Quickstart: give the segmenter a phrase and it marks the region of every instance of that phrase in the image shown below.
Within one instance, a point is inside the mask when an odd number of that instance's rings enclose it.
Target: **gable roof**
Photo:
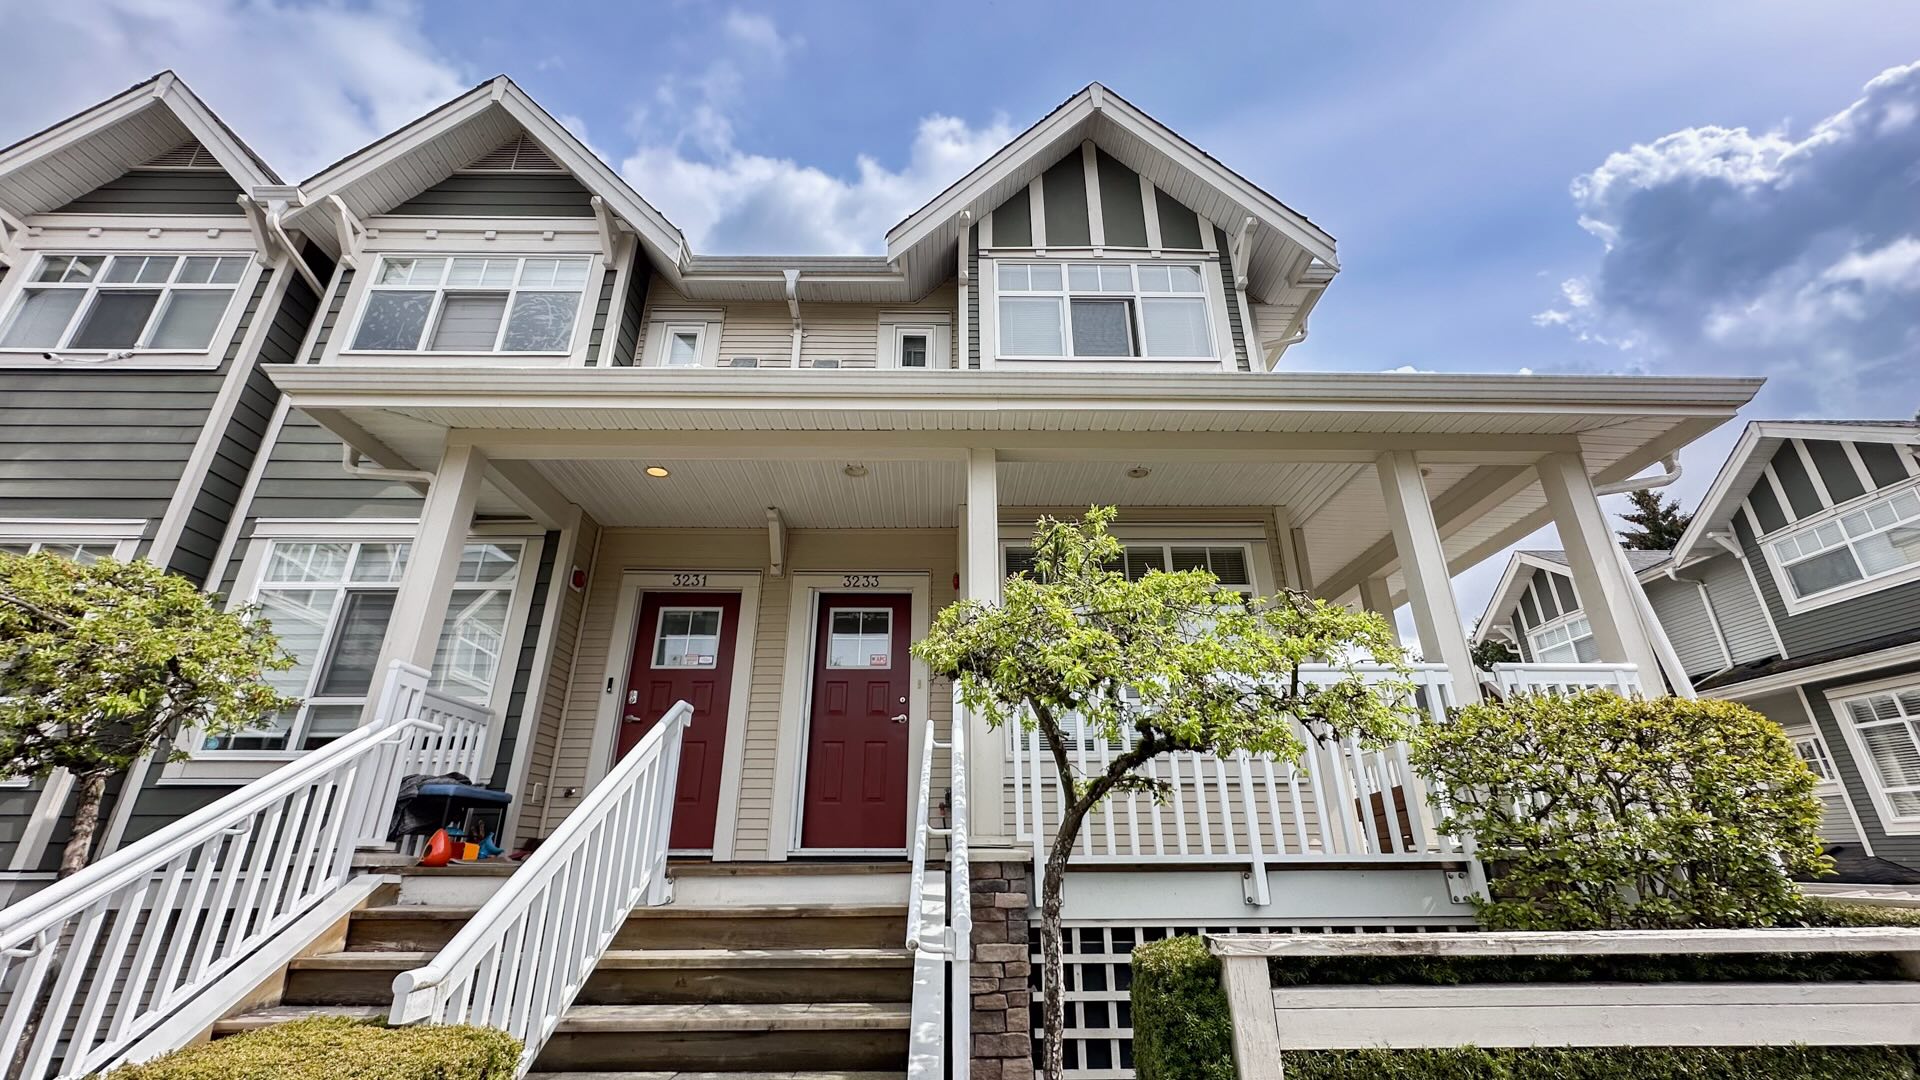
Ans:
[[[1475,628],[1472,639],[1476,643],[1505,628],[1511,612],[1532,580],[1532,570],[1541,569],[1571,577],[1570,563],[1563,549],[1531,549],[1517,551],[1512,555]],[[1671,551],[1622,548],[1622,552],[1632,572],[1644,582],[1653,576],[1652,572],[1669,564],[1674,557]]]
[[[647,246],[655,261],[673,278],[689,256],[683,233],[627,184],[611,167],[504,74],[480,84],[404,126],[322,169],[299,186],[306,202],[286,218],[332,251],[337,241],[328,199],[336,196],[357,218],[384,213],[522,134],[593,193]]]
[[[53,211],[185,142],[197,141],[243,190],[281,182],[273,170],[170,70],[163,71],[110,98],[0,150],[0,208],[17,217]]]
[[[1335,240],[1317,225],[1099,82],[1093,81],[887,232],[887,256],[898,260],[929,248],[947,251],[959,240],[963,211],[977,221],[1087,138],[1202,216],[1226,228],[1231,237],[1251,218],[1251,250],[1243,268],[1251,297],[1266,304],[1298,304],[1290,290],[1323,288],[1339,268]]]
[[[1691,523],[1676,545],[1673,553],[1676,562],[1685,563],[1696,548],[1711,535],[1729,530],[1733,517],[1780,447],[1788,439],[1799,438],[1904,444],[1920,441],[1920,420],[1764,420],[1749,422],[1695,512]]]

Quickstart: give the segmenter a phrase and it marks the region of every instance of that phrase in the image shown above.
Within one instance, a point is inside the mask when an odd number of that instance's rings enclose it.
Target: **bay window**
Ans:
[[[590,267],[588,257],[416,256],[382,255],[375,270],[349,352],[449,352],[469,354],[570,353]]]
[[[1920,565],[1920,489],[1909,487],[1868,500],[1845,512],[1799,526],[1766,541],[1766,549],[1791,600],[1807,600]]]
[[[1216,359],[1202,264],[1160,261],[1132,263],[1102,261],[1093,263],[1001,262],[995,270],[1000,355],[1007,358],[1081,358]]]
[[[292,669],[268,673],[268,679],[282,694],[303,699],[300,707],[276,715],[268,726],[205,742],[207,750],[312,750],[353,730],[375,685],[379,652],[395,605],[410,546],[406,541],[272,540],[253,599],[285,649],[296,659]],[[505,652],[512,592],[518,578],[523,544],[516,541],[475,541],[465,545],[431,673],[432,688],[483,706],[489,703]]]
[[[0,348],[30,350],[206,352],[229,310],[248,257],[242,254],[76,254],[40,254],[0,331]]]

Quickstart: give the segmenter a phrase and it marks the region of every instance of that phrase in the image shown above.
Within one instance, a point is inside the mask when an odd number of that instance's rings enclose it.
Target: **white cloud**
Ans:
[[[1920,325],[1914,318],[1920,278],[1920,62],[1888,70],[1867,83],[1857,100],[1796,136],[1787,126],[1760,132],[1738,127],[1704,126],[1686,129],[1613,154],[1571,185],[1580,224],[1604,247],[1596,272],[1563,282],[1558,302],[1531,317],[1536,326],[1563,328],[1583,340],[1632,351],[1648,370],[1769,375],[1773,393],[1800,413],[1907,414],[1920,395]]]
[[[284,177],[295,181],[463,91],[473,82],[426,40],[415,4],[392,0],[357,9],[340,4],[232,0],[187,4],[153,0],[0,0],[0,19],[8,40],[33,46],[12,49],[0,71],[0,130],[26,133],[63,118],[166,68],[173,68]]]
[[[630,131],[639,143],[620,165],[630,183],[686,233],[696,250],[706,253],[773,253],[848,254],[881,252],[887,229],[1008,141],[1015,132],[1003,116],[977,128],[960,118],[935,114],[920,120],[902,167],[892,169],[870,154],[859,154],[846,175],[778,156],[755,153],[739,145],[734,118],[755,81],[777,79],[789,59],[806,44],[801,37],[783,34],[772,18],[733,11],[723,21],[719,38],[697,70],[663,76],[649,99],[633,110]]]
[[[1390,369],[1383,369],[1382,373],[1395,374],[1433,374],[1438,372],[1433,369],[1425,369],[1419,368],[1413,365],[1402,365],[1398,367]]]

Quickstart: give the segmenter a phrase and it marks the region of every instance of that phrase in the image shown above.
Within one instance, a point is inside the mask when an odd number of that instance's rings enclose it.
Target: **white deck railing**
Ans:
[[[453,771],[467,776],[475,783],[484,784],[488,778],[485,755],[488,748],[491,715],[486,708],[429,688],[429,672],[401,661],[394,661],[384,684],[379,715],[418,717],[430,726],[415,728],[406,756],[408,773],[439,776]]]
[[[905,946],[916,953],[908,1075],[911,1080],[933,1080],[943,1075],[960,1080],[971,1075],[971,900],[966,738],[968,720],[956,691],[947,742],[938,741],[931,716],[924,735]],[[946,839],[947,869],[939,923],[929,924],[925,906],[928,847],[935,836]],[[937,829],[930,822],[935,750],[948,749],[950,788],[949,826]]]
[[[1250,903],[1268,904],[1267,869],[1280,865],[1326,863],[1421,863],[1472,858],[1471,839],[1441,834],[1421,779],[1411,768],[1405,743],[1368,750],[1352,739],[1325,743],[1298,729],[1307,751],[1300,765],[1245,753],[1229,756],[1183,751],[1153,758],[1140,771],[1168,788],[1163,803],[1142,792],[1112,796],[1085,818],[1073,859],[1074,864],[1230,864],[1249,868]],[[1010,771],[1016,836],[1033,847],[1037,882],[1066,803],[1052,757],[1037,734],[1018,732]],[[1638,690],[1631,665],[1505,665],[1493,678],[1507,692],[1557,692],[1590,687]],[[1418,705],[1426,720],[1440,719],[1455,701],[1451,677],[1443,664],[1420,664],[1410,671]],[[1098,773],[1131,743],[1130,732],[1118,742],[1083,737],[1070,728],[1069,754],[1080,774]],[[1342,670],[1318,665],[1302,672],[1308,681],[1330,682],[1343,678]],[[1363,668],[1363,675],[1376,682],[1397,678],[1389,668]]]
[[[681,701],[605,777],[428,965],[401,973],[395,979],[391,1023],[473,1024],[506,1030],[526,1044],[519,1072],[525,1074],[635,906],[663,904],[668,899],[666,864],[682,737],[693,710]]]
[[[85,1076],[114,1063],[138,1039],[343,884],[351,873],[351,857],[362,840],[384,834],[399,776],[407,770],[403,743],[428,726],[415,716],[393,721],[390,714],[302,757],[7,909],[0,933],[0,986],[6,993],[0,1016],[0,1052],[22,1065],[18,1080]]]

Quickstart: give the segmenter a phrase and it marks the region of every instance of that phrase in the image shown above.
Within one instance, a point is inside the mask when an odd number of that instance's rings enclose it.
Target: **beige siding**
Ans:
[[[553,587],[566,589],[554,627],[549,666],[539,714],[529,750],[529,763],[526,773],[528,790],[515,794],[529,810],[521,820],[520,830],[527,835],[543,835],[559,821],[558,815],[549,816],[550,794],[553,789],[556,754],[563,732],[575,655],[587,593],[573,590],[568,583],[572,566],[555,566]],[[589,567],[599,533],[598,524],[589,519],[583,519],[575,551],[574,565]],[[536,784],[542,801],[537,803],[531,798]]]
[[[802,334],[801,366],[811,366],[816,359],[835,358],[842,367],[873,367],[877,353],[881,312],[935,311],[956,319],[957,289],[949,282],[917,302],[898,304],[844,304],[805,301],[801,304]],[[761,367],[790,367],[792,352],[792,318],[785,302],[756,301],[727,303],[686,299],[662,287],[654,289],[647,298],[645,322],[652,323],[656,309],[719,310],[722,318],[718,358],[723,367],[733,357],[756,357]],[[641,364],[651,364],[655,358],[642,356]]]

